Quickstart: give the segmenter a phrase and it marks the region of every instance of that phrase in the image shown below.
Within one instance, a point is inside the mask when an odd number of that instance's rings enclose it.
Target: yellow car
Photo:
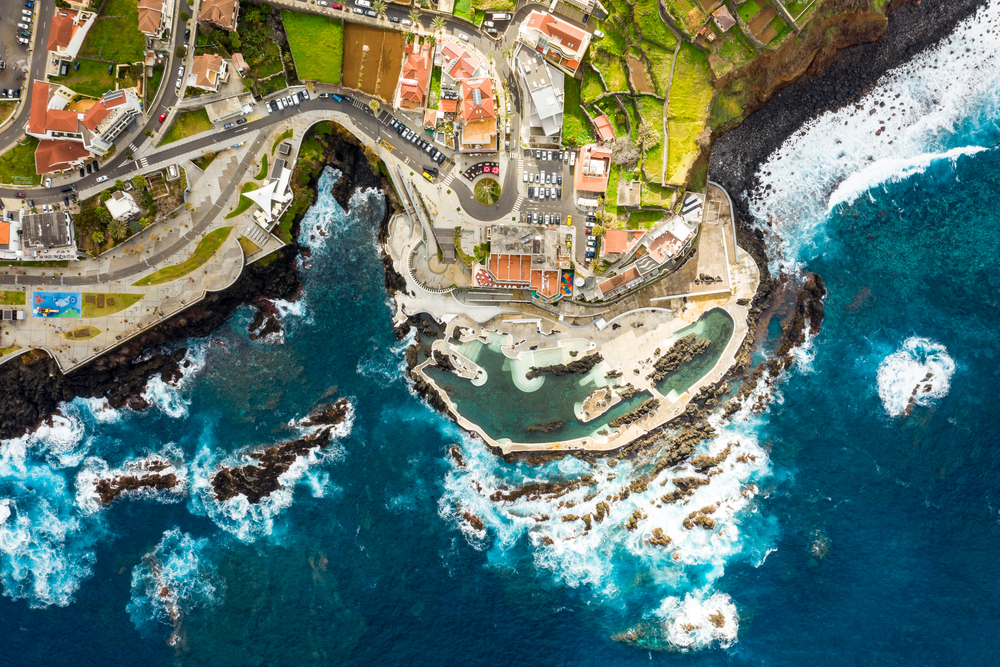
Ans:
[[[433,182],[433,176],[427,172],[425,170],[422,174],[424,178],[428,180],[429,182]]]
[[[570,215],[568,215],[566,224],[571,226],[572,224],[572,216]]]

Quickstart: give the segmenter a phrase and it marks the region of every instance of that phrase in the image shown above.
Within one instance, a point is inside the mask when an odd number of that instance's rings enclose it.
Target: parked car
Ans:
[[[8,89],[4,89],[3,89],[1,94],[0,92],[0,97],[4,98],[8,98]]]
[[[99,183],[102,182],[106,181],[108,178],[107,176],[101,176],[97,178],[95,182]]]
[[[110,75],[113,73],[114,66],[111,64],[108,65],[107,73]]]
[[[533,198],[534,196],[535,189],[532,187],[530,187],[528,192],[529,194],[529,198]]]
[[[585,258],[589,260],[594,258],[595,254],[594,252],[588,252],[585,254]]]
[[[31,30],[30,25],[22,22],[17,24],[17,27],[23,31],[29,31]],[[30,32],[27,33],[29,34],[26,35],[22,35],[25,36],[30,37]]]
[[[28,9],[22,9],[22,15],[26,16],[25,17],[25,20],[29,20],[30,21],[33,16],[33,11]]]
[[[375,11],[371,10],[366,10],[364,14],[372,18],[377,18],[378,14]]]
[[[29,2],[25,2],[24,5],[27,8],[33,8],[34,6],[34,2],[30,1]]]
[[[600,39],[604,37],[604,33],[600,30],[595,30],[593,34],[596,38]]]
[[[528,182],[528,172],[524,172],[523,175],[523,182],[526,183]]]
[[[25,197],[25,192],[21,191],[14,192],[16,197],[22,199]]]
[[[85,175],[85,170],[82,166],[79,170],[79,175],[82,179]]]
[[[29,40],[25,38],[21,37],[17,38],[18,43],[22,45],[22,46],[26,46],[29,44]]]
[[[317,5],[321,7],[329,7],[329,2],[326,1],[328,0],[317,0]]]
[[[364,15],[364,10],[357,7],[353,7],[353,13],[360,15]]]
[[[189,41],[190,39],[190,35],[191,33],[190,28],[186,28],[188,29],[185,29],[185,33],[184,37],[185,41]]]
[[[483,24],[484,25],[488,27],[494,27],[494,23],[491,21],[484,21]]]
[[[284,110],[284,103],[282,99],[278,98],[276,101],[277,106],[280,112]]]
[[[332,6],[334,9],[339,10],[343,10],[343,6],[341,4],[337,3],[333,3]]]
[[[51,186],[51,178],[46,178],[45,181],[45,188],[50,188]]]
[[[400,23],[400,19],[398,17],[394,16],[389,16],[388,19],[391,22],[396,23]]]
[[[182,77],[184,75],[185,71],[185,67],[186,66],[182,65],[179,68],[178,73],[178,77]]]
[[[561,174],[557,176],[557,181],[558,185],[562,185],[563,179]]]
[[[237,120],[236,123],[238,125],[244,124],[248,122],[246,118],[241,118]]]
[[[33,200],[28,200],[29,208],[31,209],[35,209],[35,204]]]
[[[93,168],[95,172],[99,172],[100,171],[100,167],[98,162],[96,161],[94,162],[93,163]]]
[[[78,203],[78,199],[76,194],[75,193],[70,195],[71,200],[74,204]]]
[[[86,172],[89,176],[92,172],[92,168],[91,164],[87,164],[86,167]]]
[[[459,33],[458,36],[461,40],[468,42],[470,39],[468,35],[464,33]]]
[[[68,208],[70,204],[69,199],[68,197],[64,196],[63,198],[64,206],[66,206]]]
[[[18,32],[18,35],[25,38],[29,38],[31,37],[31,33],[26,30],[22,30]]]
[[[401,25],[405,26],[409,26],[412,25],[412,21],[407,18],[405,18],[401,20]]]
[[[73,67],[74,71],[78,71],[80,66],[80,62],[78,61],[76,61]]]
[[[17,88],[15,92],[15,98],[20,99],[22,90],[21,88]]]
[[[234,127],[235,127],[235,123],[229,122],[231,123],[228,123],[224,124],[223,129],[226,130],[230,129]]]
[[[176,82],[176,89],[179,90],[182,88],[183,84],[183,80],[182,78],[178,78]]]
[[[167,115],[166,111],[159,116],[159,122],[162,123],[164,122],[167,116]]]

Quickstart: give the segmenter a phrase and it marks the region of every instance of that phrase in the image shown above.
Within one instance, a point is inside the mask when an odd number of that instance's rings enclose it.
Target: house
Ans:
[[[170,21],[173,11],[173,3],[166,0],[138,0],[138,28],[140,32],[149,37],[158,38],[170,27]]]
[[[226,30],[231,32],[236,30],[240,5],[238,0],[202,0],[199,12],[199,20],[221,29]]]
[[[246,94],[230,97],[207,104],[205,108],[210,121],[214,124],[223,123],[251,113],[254,107],[254,101],[251,92]]]
[[[237,52],[232,54],[231,60],[234,68],[239,76],[243,79],[249,72],[249,67],[243,58],[241,53]]]
[[[638,208],[641,203],[641,181],[637,180],[628,181],[623,179],[619,181],[617,193],[617,204],[619,208]]]
[[[637,269],[634,266],[627,271],[602,282],[597,286],[605,299],[610,299],[625,293],[642,282],[642,278]]]
[[[574,174],[574,185],[577,197],[595,198],[604,194],[606,190],[611,166],[611,150],[601,145],[591,144],[581,148],[579,155],[579,163]]]
[[[213,54],[202,54],[194,57],[192,61],[191,70],[188,76],[187,85],[214,92],[218,91],[221,84],[228,81],[229,72],[226,60],[220,56]]]
[[[35,153],[36,173],[40,174],[56,173],[75,170],[81,168],[87,159],[91,157],[91,153],[80,142],[65,140],[40,140]]]
[[[85,150],[98,155],[105,155],[119,136],[135,124],[135,119],[142,115],[142,106],[135,88],[110,91],[84,113],[72,111],[67,108],[74,97],[74,92],[63,86],[56,86],[37,80],[32,83],[32,97],[26,133],[42,140],[79,142]],[[66,163],[65,158],[72,153],[67,147],[56,148],[49,144],[42,146],[43,141],[38,147],[44,151],[41,158],[36,155],[36,166]],[[77,159],[82,157],[81,151],[74,151]]]
[[[53,59],[75,60],[87,34],[94,23],[97,14],[89,12],[66,9],[57,9],[53,17],[49,30],[46,47]]]
[[[395,99],[395,106],[400,109],[411,110],[422,108],[426,106],[432,64],[429,46],[421,45],[415,52],[413,44],[405,44],[404,49],[404,59]]]
[[[607,142],[613,142],[615,139],[614,129],[610,121],[606,115],[602,113],[595,118],[594,121],[595,126],[602,141]]]
[[[459,152],[497,152],[497,118],[493,99],[492,80],[487,78],[461,82],[458,117],[461,124]]]
[[[532,11],[519,27],[518,34],[519,40],[571,75],[577,73],[591,39],[591,34],[547,12]]]
[[[615,261],[629,254],[643,238],[645,231],[616,229],[606,230],[602,240],[600,252],[600,258],[609,261]]]
[[[434,64],[442,69],[441,86],[443,90],[452,90],[457,89],[462,81],[479,78],[488,78],[490,74],[484,63],[463,47],[454,42],[448,41],[443,41],[438,48]]]
[[[22,235],[21,241],[24,257],[39,260],[77,260],[77,252],[75,240],[75,231],[72,216],[65,211],[31,214],[24,208],[19,212]]]
[[[720,32],[724,33],[734,26],[736,22],[732,15],[727,7],[724,5],[712,13],[713,19]]]
[[[563,72],[553,67],[535,51],[521,45],[515,57],[516,68],[521,84],[521,89],[528,92],[529,110],[527,121],[527,140],[530,146],[560,146],[563,122],[564,86],[565,76]]]
[[[120,190],[114,192],[105,203],[105,205],[114,220],[130,221],[141,217],[143,211],[137,205],[131,194]]]

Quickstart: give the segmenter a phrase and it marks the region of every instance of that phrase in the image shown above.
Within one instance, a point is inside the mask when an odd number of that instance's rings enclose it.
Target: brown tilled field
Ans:
[[[392,100],[398,80],[403,55],[404,37],[400,32],[390,31],[348,22],[345,27],[344,44],[343,85],[377,97],[388,103]],[[369,47],[366,53],[364,46]]]

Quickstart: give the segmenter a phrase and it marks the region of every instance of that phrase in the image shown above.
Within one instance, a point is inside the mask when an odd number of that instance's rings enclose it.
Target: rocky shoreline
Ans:
[[[300,169],[311,169],[303,192],[296,192],[296,197],[308,194],[307,204],[297,211],[292,227],[292,242],[278,252],[269,263],[249,265],[232,286],[219,292],[210,292],[199,302],[101,356],[83,367],[64,375],[54,360],[42,350],[33,350],[0,365],[0,384],[6,388],[0,395],[0,439],[16,438],[37,427],[56,412],[60,404],[78,398],[105,398],[113,409],[128,407],[139,410],[150,406],[142,396],[149,378],[160,375],[165,382],[177,382],[187,364],[185,349],[172,349],[175,344],[186,339],[206,337],[219,328],[240,305],[254,305],[257,309],[250,333],[258,338],[280,331],[271,300],[296,300],[302,287],[298,271],[298,256],[309,252],[295,241],[302,216],[315,200],[316,185],[325,163],[341,171],[341,177],[333,188],[334,197],[346,211],[355,188],[380,187],[392,199],[392,190],[370,166],[360,141],[344,130],[325,136],[323,162],[317,170],[312,163],[296,164],[295,184],[300,183]],[[389,205],[383,227],[391,216]],[[390,285],[390,277],[387,271],[387,289]]]

